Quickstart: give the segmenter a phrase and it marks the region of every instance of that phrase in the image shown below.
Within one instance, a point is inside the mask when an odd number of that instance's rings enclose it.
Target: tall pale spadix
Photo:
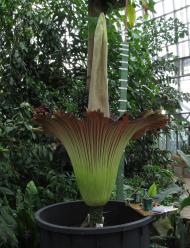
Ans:
[[[107,61],[108,51],[107,42],[108,44],[107,34],[106,21],[105,17],[103,13],[101,13],[99,17],[95,32],[94,39],[94,44],[93,55],[92,66],[89,90],[88,111],[94,111],[98,110],[102,112],[105,116],[109,117],[109,109],[108,90],[107,69]]]

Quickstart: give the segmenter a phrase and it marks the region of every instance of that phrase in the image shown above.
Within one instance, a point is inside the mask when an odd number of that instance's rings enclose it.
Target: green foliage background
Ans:
[[[32,132],[32,113],[34,108],[43,105],[53,110],[61,109],[81,115],[87,105],[87,94],[85,84],[86,80],[87,52],[87,6],[86,1],[80,0],[63,1],[59,0],[50,0],[46,1],[38,0],[17,0],[7,1],[1,0],[0,5],[0,137],[0,247],[4,248],[15,247],[39,247],[38,240],[33,214],[36,209],[53,202],[80,198],[67,154],[53,138]],[[157,22],[152,21],[129,30],[129,44],[130,48],[129,63],[128,111],[135,116],[140,112],[148,108],[156,109],[162,107],[166,109],[169,113],[174,115],[181,99],[187,99],[187,95],[179,93],[169,85],[172,79],[166,72],[175,72],[175,58],[171,55],[160,59],[156,56],[164,44],[174,44],[187,33],[185,26],[176,20],[166,21],[162,20]],[[119,63],[120,59],[119,48],[122,41],[115,24],[124,19],[118,11],[113,11],[108,19],[109,55],[109,85],[111,109],[113,114],[117,115],[119,92]],[[156,158],[160,152],[155,151],[155,135],[150,135],[131,145],[126,153],[130,170],[125,173],[135,173],[134,167],[141,167],[154,159],[158,162]],[[178,33],[174,33],[177,27]]]

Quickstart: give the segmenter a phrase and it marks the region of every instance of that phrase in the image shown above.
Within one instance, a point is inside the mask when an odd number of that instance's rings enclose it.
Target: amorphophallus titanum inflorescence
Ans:
[[[72,114],[61,112],[49,113],[40,109],[36,110],[34,117],[35,121],[42,126],[44,130],[52,134],[59,139],[66,149],[71,160],[79,189],[84,201],[88,206],[95,207],[99,207],[103,206],[108,202],[115,183],[119,164],[123,151],[131,139],[135,139],[139,137],[148,130],[160,128],[165,126],[167,122],[167,118],[158,111],[146,111],[141,117],[134,120],[129,120],[127,113],[117,120],[109,119],[109,113],[107,81],[107,39],[106,24],[104,14],[101,14],[99,18],[95,33],[94,57],[93,58],[91,80],[89,92],[89,107],[83,119],[75,118]]]
[[[131,139],[135,139],[141,136],[145,131],[165,126],[166,122],[166,117],[157,112],[147,112],[141,117],[135,120],[129,120],[127,113],[121,118],[117,120],[113,120],[110,118],[104,117],[103,113],[94,111],[95,112],[87,112],[85,117],[79,120],[70,114],[62,112],[56,112],[51,117],[48,115],[36,115],[35,120],[42,126],[44,130],[52,134],[59,139],[66,149],[69,155],[74,171],[81,195],[87,205],[92,206],[103,206],[108,202],[115,183],[119,163],[124,149]]]

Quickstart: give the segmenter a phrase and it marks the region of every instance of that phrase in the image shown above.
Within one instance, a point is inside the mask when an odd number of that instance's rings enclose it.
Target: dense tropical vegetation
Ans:
[[[36,209],[50,203],[72,199],[79,199],[80,195],[77,189],[70,162],[65,150],[53,137],[49,137],[33,130],[32,115],[35,107],[43,106],[51,110],[63,109],[76,115],[81,116],[87,105],[86,81],[87,51],[87,6],[85,1],[62,1],[58,0],[50,1],[32,0],[28,1],[18,0],[0,2],[0,139],[0,247],[4,248],[15,247],[38,247],[38,237],[34,220],[33,214]],[[189,96],[178,91],[170,85],[173,79],[174,73],[177,69],[175,65],[176,58],[171,54],[163,57],[159,55],[164,44],[175,44],[188,33],[186,27],[176,19],[171,19],[166,22],[164,19],[148,21],[142,25],[142,20],[138,19],[137,25],[133,29],[129,29],[129,83],[127,95],[128,101],[127,111],[134,116],[148,108],[156,109],[163,108],[176,120],[176,109],[180,108],[179,102],[183,99],[187,100]],[[144,172],[144,165],[166,166],[169,161],[168,152],[160,151],[155,145],[157,141],[157,135],[150,133],[137,142],[131,144],[130,148],[126,150],[126,175],[131,177],[138,171]],[[118,68],[120,59],[119,47],[122,40],[117,28],[118,19],[123,19],[120,13],[116,10],[108,13],[109,62],[108,67],[111,111],[117,116],[119,93],[118,89],[120,73]],[[150,184],[156,179],[151,177]],[[161,173],[158,168],[156,176]],[[167,187],[167,179],[163,185]]]

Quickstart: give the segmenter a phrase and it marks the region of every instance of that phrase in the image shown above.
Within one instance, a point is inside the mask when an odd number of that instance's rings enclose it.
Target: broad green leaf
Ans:
[[[154,9],[155,5],[155,1],[153,0],[149,0],[148,4],[148,8],[151,12],[156,13],[155,8]]]
[[[149,197],[155,197],[157,194],[157,187],[155,183],[153,183],[148,190],[148,193]]]
[[[128,7],[128,14],[129,24],[132,28],[133,27],[135,23],[136,17],[135,4],[134,6],[133,2],[130,1]]]
[[[177,152],[180,156],[181,158],[186,164],[188,168],[189,171],[190,169],[190,155],[188,155],[184,153],[180,150],[177,150]]]
[[[16,225],[16,222],[12,215],[9,213],[8,209],[5,208],[7,207],[3,207],[2,209],[1,207],[1,212],[0,210],[1,216],[5,221],[8,225],[12,226]]]
[[[6,152],[10,151],[8,149],[3,147],[0,145],[0,153]]]
[[[13,216],[11,211],[10,211],[9,207],[7,207],[1,206],[0,213],[0,247],[2,244],[2,247],[6,247],[5,245],[9,244],[11,248],[12,247],[18,247],[18,242],[15,231],[16,221]]]
[[[33,180],[32,180],[30,181],[29,181],[26,187],[26,192],[30,194],[38,194],[38,191],[36,186]]]
[[[173,184],[170,186],[165,190],[159,194],[157,196],[159,200],[159,201],[163,201],[167,196],[181,192],[182,190],[180,187],[175,184]]]
[[[153,225],[156,230],[159,234],[161,236],[166,237],[169,231],[174,229],[172,228],[174,227],[172,227],[170,219],[166,216],[167,217],[160,217],[158,221],[156,221]]]
[[[7,195],[14,195],[14,194],[11,190],[6,187],[4,187],[0,186],[0,193]]]
[[[143,16],[145,21],[147,21],[149,17],[150,16],[146,13],[145,12]]]
[[[190,196],[189,196],[183,200],[180,205],[180,210],[181,210],[186,207],[189,206],[190,206]]]

